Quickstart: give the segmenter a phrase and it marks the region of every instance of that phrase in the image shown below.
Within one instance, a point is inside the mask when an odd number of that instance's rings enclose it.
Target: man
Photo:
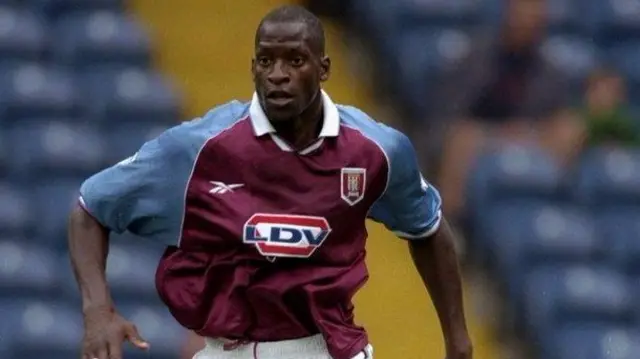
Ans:
[[[420,176],[412,146],[404,135],[372,120],[355,108],[335,105],[319,85],[329,77],[330,61],[324,52],[324,31],[318,18],[297,5],[277,8],[264,18],[257,31],[252,71],[256,91],[250,103],[231,102],[216,108],[201,118],[176,126],[145,145],[130,158],[89,178],[81,187],[79,205],[71,215],[69,229],[70,255],[83,299],[85,326],[82,359],[120,359],[123,339],[142,349],[148,348],[132,324],[117,313],[104,277],[109,232],[129,231],[169,245],[159,265],[156,281],[160,296],[180,324],[206,338],[206,347],[194,358],[327,359],[372,358],[372,349],[364,329],[354,324],[351,297],[367,281],[365,258],[366,218],[376,219],[409,241],[413,259],[432,296],[442,324],[449,359],[471,359],[471,346],[465,323],[459,274],[450,231],[441,216],[439,195]]]

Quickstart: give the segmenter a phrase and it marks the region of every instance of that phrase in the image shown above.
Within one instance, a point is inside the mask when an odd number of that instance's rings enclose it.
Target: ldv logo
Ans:
[[[322,217],[290,215],[272,214],[255,214],[245,223],[243,242],[249,244],[254,244],[261,254],[268,257],[287,257],[308,258],[324,242],[331,232],[328,222]]]

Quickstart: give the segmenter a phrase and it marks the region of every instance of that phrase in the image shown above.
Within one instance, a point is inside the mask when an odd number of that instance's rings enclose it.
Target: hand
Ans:
[[[142,350],[147,350],[150,345],[141,338],[134,324],[126,320],[111,308],[99,307],[86,310],[84,314],[84,320],[85,330],[82,347],[82,354],[81,359],[122,359],[122,344],[125,340],[130,342],[136,347]]]
[[[473,359],[473,350],[471,341],[467,334],[454,340],[448,342],[446,346],[446,359]]]

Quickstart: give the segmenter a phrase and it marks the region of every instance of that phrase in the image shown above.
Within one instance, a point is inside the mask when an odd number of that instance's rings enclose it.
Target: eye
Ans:
[[[258,65],[262,67],[267,67],[271,65],[271,61],[269,58],[265,57],[259,57],[257,60]]]
[[[291,60],[291,64],[295,67],[299,67],[303,65],[304,65],[305,61],[306,60],[302,57],[295,57]]]

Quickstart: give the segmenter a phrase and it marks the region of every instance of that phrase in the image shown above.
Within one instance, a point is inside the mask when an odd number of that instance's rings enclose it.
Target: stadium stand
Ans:
[[[468,237],[473,251],[502,284],[511,316],[540,359],[625,359],[638,358],[640,351],[640,323],[637,315],[639,267],[640,173],[640,154],[637,149],[620,146],[595,147],[584,151],[568,173],[541,146],[521,143],[501,146],[488,151],[476,160],[468,185]],[[352,12],[358,28],[369,34],[375,52],[381,56],[381,67],[400,76],[387,79],[398,96],[398,103],[409,108],[411,114],[422,114],[430,108],[429,98],[430,84],[441,79],[443,68],[460,56],[470,39],[468,34],[480,23],[486,28],[496,28],[502,7],[500,1],[378,0],[354,0]],[[550,23],[544,48],[547,55],[579,84],[592,68],[600,64],[608,65],[621,73],[628,83],[630,106],[638,108],[640,79],[640,21],[638,1],[592,0],[587,1],[547,0]]]
[[[151,43],[144,27],[125,11],[122,1],[35,0],[9,1],[0,2],[0,183],[0,357],[4,359],[24,359],[37,358],[66,359],[78,357],[82,331],[78,297],[66,252],[66,218],[83,177],[133,154],[144,140],[180,119],[181,103],[178,95],[169,81],[150,67]],[[116,238],[112,251],[116,253],[107,266],[115,297],[125,314],[131,317],[154,345],[150,353],[127,352],[126,358],[177,358],[184,334],[160,302],[155,292],[153,280],[157,261],[163,249],[149,244],[140,250],[139,238]]]

